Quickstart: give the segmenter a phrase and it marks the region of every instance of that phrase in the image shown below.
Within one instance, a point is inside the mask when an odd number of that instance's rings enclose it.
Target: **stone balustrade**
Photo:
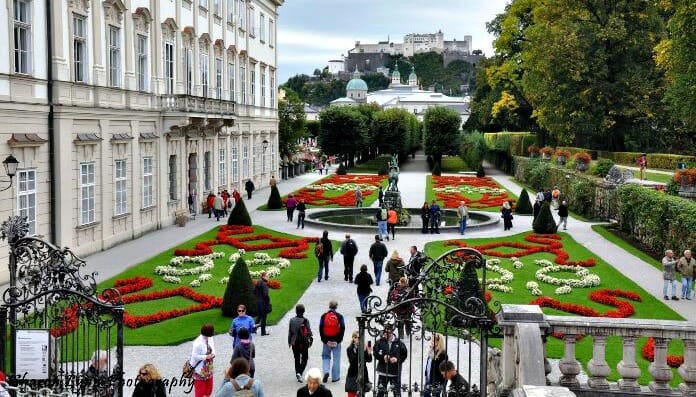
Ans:
[[[540,379],[539,373],[549,374],[552,368],[545,354],[545,335],[563,334],[564,354],[557,364],[561,375],[558,383],[580,396],[648,395],[655,396],[696,396],[696,324],[692,322],[643,319],[626,319],[568,316],[555,316],[545,315],[538,306],[520,305],[503,305],[497,319],[504,332],[504,338],[501,389],[511,392],[526,385],[540,386],[546,383],[546,379]],[[655,344],[654,361],[649,367],[650,383],[645,387],[641,387],[638,382],[641,372],[636,360],[637,349],[636,342],[641,337],[653,337]],[[677,389],[669,386],[673,373],[667,362],[667,351],[670,340],[684,341],[684,361],[678,370],[681,381]],[[607,339],[610,335],[622,338],[622,359],[615,368],[620,377],[619,382],[609,382],[607,378],[612,370],[606,360],[605,354]],[[588,375],[586,384],[579,381],[578,376],[583,368],[575,354],[576,339],[581,336],[591,336],[593,343],[593,356],[586,364]]]
[[[235,103],[231,101],[209,98],[199,97],[187,95],[167,95],[162,97],[162,110],[169,112],[198,113],[228,115],[234,115],[235,111]]]

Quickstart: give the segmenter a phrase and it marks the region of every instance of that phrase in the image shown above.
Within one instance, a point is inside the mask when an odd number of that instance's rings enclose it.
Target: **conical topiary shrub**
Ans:
[[[477,171],[476,176],[480,178],[485,177],[485,171],[482,165],[482,164],[478,167]]]
[[[432,175],[441,176],[442,171],[441,170],[441,166],[439,162],[438,162],[436,163],[435,163],[432,169]]]
[[[556,232],[557,226],[551,212],[550,206],[548,202],[544,202],[541,207],[539,215],[536,218],[533,223],[533,229],[535,233],[542,234],[551,234]]]
[[[237,261],[229,277],[222,304],[222,312],[225,317],[237,317],[237,308],[239,304],[245,304],[248,315],[253,316],[256,314],[256,299],[254,295],[254,288],[247,264],[241,256]]]
[[[341,163],[337,169],[336,172],[337,175],[345,175],[347,174],[347,170],[343,163]]]
[[[230,225],[240,225],[251,226],[252,222],[243,200],[239,200],[235,205],[229,216],[227,224]]]
[[[527,215],[533,213],[533,208],[531,203],[529,197],[528,193],[526,189],[522,189],[522,190],[519,196],[515,210],[516,214]]]
[[[270,195],[267,204],[267,208],[270,209],[281,209],[283,205],[280,194],[278,189],[275,185],[270,188],[272,189],[271,190]]]

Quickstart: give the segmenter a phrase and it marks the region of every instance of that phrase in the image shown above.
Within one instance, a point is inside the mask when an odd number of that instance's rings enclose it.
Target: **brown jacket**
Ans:
[[[677,265],[677,269],[683,276],[688,277],[693,277],[696,270],[696,258],[691,257],[688,261],[686,257],[682,256],[679,260]]]

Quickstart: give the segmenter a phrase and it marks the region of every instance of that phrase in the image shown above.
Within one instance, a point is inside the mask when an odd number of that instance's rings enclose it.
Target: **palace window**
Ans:
[[[266,105],[266,71],[265,67],[261,67],[260,84],[260,91],[261,89],[260,95],[261,97],[260,104],[263,107],[267,106]]]
[[[109,85],[113,87],[120,87],[121,67],[121,57],[120,34],[120,28],[112,26],[109,26]]]
[[[275,73],[272,69],[270,72],[270,102],[269,106],[272,108],[276,107],[275,106]]]
[[[178,196],[177,191],[178,187],[177,186],[177,155],[169,155],[168,168],[169,185],[168,189],[169,195],[169,200],[172,201],[177,200]]]
[[[265,15],[262,13],[260,13],[259,30],[259,37],[261,42],[264,43],[266,39],[265,36]]]
[[[226,169],[226,152],[224,148],[220,148],[218,154],[219,154],[218,158],[219,166],[218,172],[219,178],[219,185],[222,186],[226,185],[227,180]]]
[[[200,66],[199,64],[201,75],[201,79],[202,97],[208,97],[209,77],[209,59],[207,53],[201,53],[200,56]]]
[[[185,55],[185,77],[186,95],[192,95],[193,89],[193,51],[190,47],[185,49],[184,53]]]
[[[164,66],[165,78],[166,94],[174,94],[175,71],[174,56],[175,48],[174,43],[170,42],[166,42],[164,46]]]
[[[242,178],[245,180],[249,178],[249,147],[248,140],[245,140],[243,144],[242,163]]]
[[[246,28],[246,20],[245,16],[246,12],[246,7],[245,0],[239,0],[238,12],[239,16],[239,28],[243,30],[247,29]]]
[[[137,89],[140,91],[147,91],[147,74],[148,60],[147,37],[143,35],[136,35],[137,67]]]
[[[229,100],[234,102],[235,98],[235,66],[234,62],[230,62],[229,64],[228,62],[228,73],[229,95]]]
[[[253,7],[249,7],[248,12],[249,35],[252,37],[255,37],[257,33],[256,30],[255,9]]]
[[[222,58],[216,58],[215,61],[216,84],[217,99],[222,99],[222,93],[223,89],[222,76],[223,70],[222,72],[223,65]]]
[[[275,46],[274,40],[275,36],[274,30],[276,28],[273,20],[269,18],[268,40],[269,46]]]
[[[204,186],[205,190],[210,191],[212,190],[211,177],[211,152],[207,150],[204,154],[204,170],[203,168],[204,176]]]
[[[238,149],[235,142],[235,144],[231,149],[231,160],[232,182],[236,184],[239,180],[238,169]]]
[[[31,28],[31,10],[29,1],[23,0],[14,0],[14,19],[13,23],[14,27],[14,73],[31,74]]]
[[[114,215],[121,215],[127,213],[127,175],[126,160],[116,160],[114,170],[114,190],[115,198]]]
[[[246,87],[246,65],[244,61],[240,61],[240,87],[241,91],[240,96],[240,103],[242,104],[246,104],[247,102]]]
[[[95,162],[80,163],[80,224],[84,225],[96,222],[95,199]]]
[[[36,209],[37,203],[36,180],[36,170],[23,170],[21,171],[17,171],[18,212],[19,216],[24,217],[29,227],[28,236],[36,235]]]
[[[73,77],[75,82],[87,82],[87,45],[86,22],[85,17],[74,14],[73,17]]]
[[[255,70],[252,68],[250,71],[250,101],[249,101],[251,105],[255,105],[256,82],[255,74]]]
[[[143,157],[143,187],[142,208],[148,208],[154,206],[154,188],[153,161],[153,157]]]

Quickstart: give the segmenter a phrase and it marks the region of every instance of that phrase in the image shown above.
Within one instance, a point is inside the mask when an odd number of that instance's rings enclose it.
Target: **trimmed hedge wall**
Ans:
[[[527,156],[527,147],[536,143],[536,135],[529,132],[499,132],[497,133],[485,133],[484,138],[489,149],[501,149],[505,150],[510,154],[514,156]]]
[[[689,165],[696,165],[696,156],[692,156],[660,153],[648,153],[647,155],[648,165],[648,169],[652,168],[670,170],[677,169],[678,163],[683,162]],[[597,154],[599,158],[605,158],[613,160],[615,163],[630,166],[636,166],[638,158],[642,155],[642,153],[636,152],[618,152],[598,151]]]

